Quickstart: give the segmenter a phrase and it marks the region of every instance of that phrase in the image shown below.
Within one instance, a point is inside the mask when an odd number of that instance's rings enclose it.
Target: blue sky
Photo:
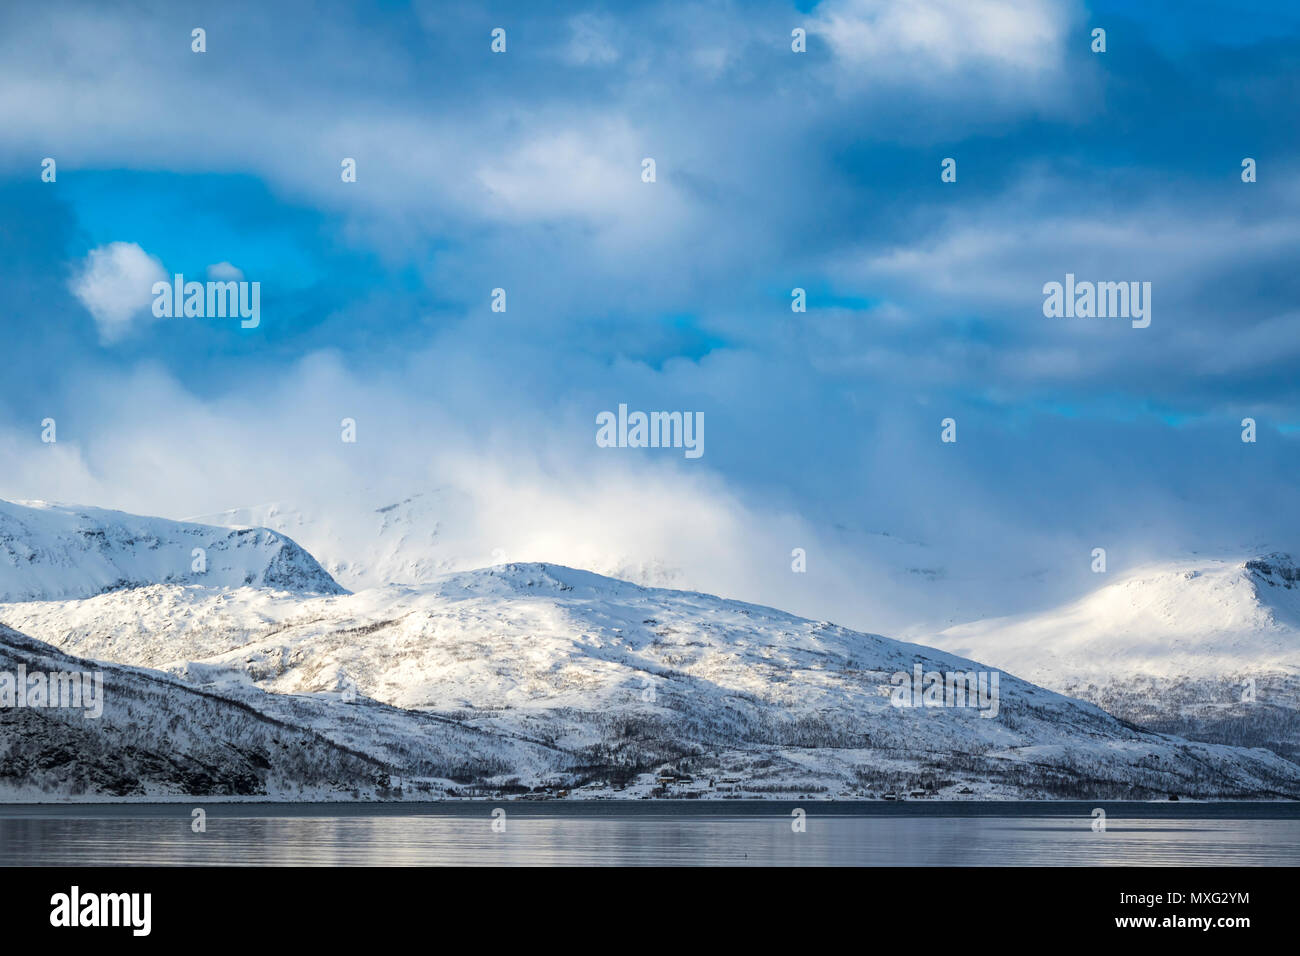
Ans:
[[[1105,542],[1122,565],[1188,548],[1296,546],[1291,484],[1300,461],[1297,131],[1300,19],[1293,4],[1105,3],[828,0],[823,3],[460,4],[139,4],[124,12],[88,4],[8,4],[0,14],[0,283],[9,359],[0,387],[1,496],[59,498],[178,516],[309,494],[346,499],[357,489],[463,486],[483,514],[529,501],[520,551],[575,562],[585,552],[547,520],[589,487],[598,549],[635,563],[680,565],[682,582],[803,609],[902,618],[884,598],[849,604],[848,592],[881,592],[879,534],[921,543],[953,575],[1034,576],[1043,601],[1089,584],[1080,555]],[[226,262],[262,285],[262,324],[141,316],[108,342],[76,289],[95,249],[138,246],[130,255],[193,279]],[[623,402],[634,408],[702,410],[708,423],[704,458],[594,447],[594,416]],[[1095,280],[1152,282],[1153,324],[1044,318],[1042,286],[1070,272]],[[791,583],[789,549],[808,540],[837,573]],[[336,431],[347,414],[361,421],[365,454],[346,459]],[[59,448],[41,446],[40,420],[59,420]],[[958,444],[939,444],[940,419],[958,419]],[[1238,440],[1243,416],[1259,420],[1257,444]],[[794,286],[808,290],[808,312],[789,311]],[[358,182],[340,182],[342,158],[357,159]],[[957,183],[940,182],[942,158],[957,159]],[[207,53],[190,51],[191,28],[207,30]],[[1241,182],[1242,157],[1258,161],[1258,182]],[[792,28],[807,30],[807,53],[790,52]],[[507,53],[488,49],[495,26],[507,29]],[[1107,29],[1107,52],[1090,51],[1092,28]],[[657,182],[640,181],[642,158],[656,159]],[[507,289],[507,313],[488,307],[495,287]],[[45,156],[57,159],[57,182],[40,181]]]

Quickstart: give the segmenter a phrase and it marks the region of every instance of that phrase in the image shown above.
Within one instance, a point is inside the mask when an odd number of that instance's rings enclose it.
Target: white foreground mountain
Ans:
[[[35,692],[21,707],[9,701],[0,710],[0,799],[10,801],[136,799],[194,796],[209,798],[277,795],[287,799],[320,800],[384,796],[392,782],[383,762],[328,740],[303,722],[289,723],[226,696],[208,693],[159,672],[77,659],[0,624],[0,678],[41,674],[53,684],[58,677],[87,676],[86,687],[98,682],[97,707],[90,710],[88,694],[78,707],[37,706]]]
[[[647,794],[665,765],[691,780],[669,784],[669,793],[865,797],[918,789],[943,796],[1143,798],[1174,794],[1215,797],[1300,797],[1300,766],[1268,752],[1193,742],[1137,729],[1095,707],[1000,673],[996,714],[986,707],[897,707],[889,698],[894,674],[921,671],[975,675],[988,667],[944,652],[699,593],[646,588],[582,571],[546,564],[516,564],[446,575],[418,587],[385,587],[352,594],[307,594],[261,588],[160,584],[77,599],[0,605],[0,620],[65,654],[153,670],[162,687],[180,686],[319,739],[384,769],[405,797],[518,791],[544,785],[589,794]],[[210,734],[224,740],[226,716],[214,715]],[[318,766],[311,780],[337,780]],[[156,795],[172,785],[154,782],[148,790]]]
[[[986,620],[947,629],[930,642],[955,653],[974,656],[1047,687],[1096,702],[1112,713],[1147,726],[1208,740],[1269,747],[1293,759],[1300,759],[1300,569],[1290,555],[1277,554],[1222,560],[1194,559],[1144,566],[1066,606],[1044,613]]]
[[[55,600],[86,597],[114,590],[164,582],[200,584],[217,587],[262,586],[288,590],[336,593],[343,591],[308,553],[284,535],[262,528],[230,529],[76,506],[0,500],[0,601]]]

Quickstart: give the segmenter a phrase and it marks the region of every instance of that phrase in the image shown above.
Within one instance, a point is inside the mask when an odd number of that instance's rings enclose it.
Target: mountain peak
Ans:
[[[234,587],[249,586],[332,594],[345,593],[310,554],[286,536],[265,528],[232,529],[129,514],[124,512],[42,501],[0,501],[0,602],[83,598],[110,591],[162,583]]]
[[[623,591],[631,592],[644,590],[639,585],[593,572],[546,562],[511,562],[468,571],[445,574],[433,582],[441,594],[451,597],[457,590],[478,594],[505,595],[579,593],[599,593],[604,596]]]
[[[1290,589],[1300,586],[1300,568],[1290,553],[1275,552],[1245,561],[1244,567],[1257,580],[1271,587],[1282,587]]]
[[[1121,575],[1071,603],[1044,612],[980,621],[951,628],[934,637],[937,646],[1006,664],[1013,661],[1022,674],[1049,686],[1062,684],[1062,675],[1085,680],[1113,673],[1171,676],[1208,676],[1268,666],[1294,667],[1300,655],[1300,570],[1289,553],[1275,552],[1254,557],[1198,558],[1148,564]]]

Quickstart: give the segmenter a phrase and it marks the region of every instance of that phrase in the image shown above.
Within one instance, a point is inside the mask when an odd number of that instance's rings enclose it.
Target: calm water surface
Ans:
[[[469,803],[357,805],[220,804],[0,806],[0,860],[9,865],[673,865],[1300,865],[1300,804],[1003,803],[999,804],[800,803],[807,815],[805,832],[792,831],[792,803],[696,802],[684,803]],[[197,805],[207,810],[206,833],[191,831],[191,811]],[[493,832],[491,810],[500,805],[506,812],[505,833]],[[1092,831],[1092,809],[1106,808],[1106,832]]]

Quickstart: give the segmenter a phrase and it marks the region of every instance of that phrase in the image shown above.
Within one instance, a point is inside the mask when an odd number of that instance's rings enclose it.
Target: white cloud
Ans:
[[[570,18],[569,25],[571,33],[569,41],[563,52],[563,58],[571,64],[582,66],[604,66],[615,62],[620,56],[611,39],[614,29],[613,23],[607,18],[589,13],[585,13]]]
[[[520,413],[517,425],[500,424],[485,436],[448,399],[413,408],[407,385],[357,379],[329,355],[317,354],[256,395],[237,392],[207,403],[160,369],[142,369],[88,383],[84,433],[50,448],[0,424],[0,457],[12,465],[0,479],[0,498],[38,497],[182,518],[275,501],[320,516],[335,526],[355,525],[374,535],[376,508],[425,492],[438,501],[437,536],[428,555],[460,569],[483,566],[497,548],[513,560],[549,561],[635,579],[648,584],[696,587],[713,592],[812,610],[852,592],[853,562],[819,542],[818,535],[796,516],[759,509],[739,499],[716,472],[681,459],[609,453],[596,447],[591,416],[547,422],[547,417]],[[821,567],[815,588],[788,570],[792,541],[816,554]],[[340,442],[338,423],[345,414],[359,422],[357,446]],[[432,352],[414,365],[437,368]],[[851,603],[873,605],[856,595]]]
[[[942,229],[909,244],[840,257],[831,268],[846,281],[866,282],[966,307],[1030,307],[1034,316],[1042,302],[1041,284],[1073,271],[1083,280],[1148,280],[1160,287],[1163,303],[1193,300],[1202,287],[1200,279],[1230,267],[1246,268],[1255,262],[1276,261],[1300,240],[1300,231],[1289,208],[1271,220],[1242,223],[1237,217],[1224,215],[1212,202],[1145,202],[1128,209],[1108,210],[1104,217],[1090,211],[1055,210],[1039,204],[1031,192],[1019,187],[950,218]]]
[[[654,137],[634,129],[621,119],[595,119],[579,127],[540,129],[518,146],[501,150],[503,155],[487,158],[477,171],[477,178],[490,195],[486,213],[511,222],[570,220],[640,236],[666,225],[680,223],[688,210],[671,183],[671,169],[662,152],[653,148]],[[652,157],[658,165],[656,183],[642,182],[642,159]]]
[[[113,242],[91,250],[79,272],[70,283],[72,293],[91,314],[97,325],[101,341],[106,344],[118,341],[127,335],[134,326],[153,321],[151,309],[153,283],[167,280],[167,274],[160,261],[146,253],[137,243]]]
[[[913,80],[928,73],[937,81],[970,69],[999,72],[1036,73],[1052,71],[1060,65],[1066,20],[1063,5],[1049,0],[882,0],[833,0],[818,7],[818,17],[809,23],[809,32],[825,37],[837,58],[863,76],[895,75]]]
[[[241,281],[245,278],[243,271],[228,262],[223,261],[209,266],[207,270],[207,275],[210,280],[219,281]]]

